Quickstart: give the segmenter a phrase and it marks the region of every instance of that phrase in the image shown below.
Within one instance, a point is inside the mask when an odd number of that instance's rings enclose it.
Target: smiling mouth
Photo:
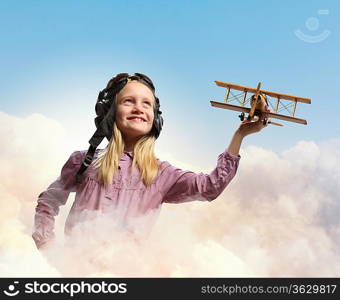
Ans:
[[[127,119],[130,120],[141,122],[145,122],[147,121],[143,118],[137,117],[131,117]]]

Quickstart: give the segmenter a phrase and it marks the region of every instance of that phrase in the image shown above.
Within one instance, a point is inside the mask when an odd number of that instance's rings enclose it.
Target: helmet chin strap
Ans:
[[[95,147],[91,145],[90,146],[88,150],[84,160],[76,175],[76,183],[79,184],[81,183],[82,175],[87,168],[92,163],[96,148],[97,147]]]
[[[115,110],[113,106],[114,105],[112,105],[109,111],[104,118],[97,128],[97,129],[89,141],[90,146],[88,150],[84,160],[80,168],[77,173],[76,177],[77,183],[81,183],[81,177],[84,172],[92,162],[96,150],[99,145],[106,136],[109,142],[112,137],[112,131],[113,125],[115,121]]]

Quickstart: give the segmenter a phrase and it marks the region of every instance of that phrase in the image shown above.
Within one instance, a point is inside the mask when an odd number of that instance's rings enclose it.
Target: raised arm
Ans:
[[[174,203],[179,203],[197,200],[206,200],[211,201],[217,198],[233,178],[236,173],[240,157],[232,155],[227,152],[224,152],[218,156],[217,164],[212,172],[208,174],[200,173],[199,174],[189,171],[182,170],[169,164],[166,167],[160,177],[161,185],[161,192],[163,195],[163,202]]]
[[[266,116],[264,112],[259,118],[258,120],[254,122],[252,121],[244,120],[234,134],[228,147],[226,150],[229,153],[236,156],[239,155],[240,148],[244,137],[250,134],[252,134],[261,131],[266,125],[264,124],[264,120]],[[270,111],[269,109],[268,112]]]
[[[242,122],[241,124],[234,134],[228,147],[225,152],[219,155],[216,167],[210,174],[196,173],[179,169],[169,165],[163,170],[160,179],[162,188],[163,202],[174,203],[178,203],[199,200],[206,200],[210,201],[216,199],[223,191],[234,177],[236,173],[240,159],[239,152],[243,139],[246,136],[253,133],[258,132],[266,126],[263,121],[266,115],[264,114],[260,116],[259,120],[254,122],[246,121]]]

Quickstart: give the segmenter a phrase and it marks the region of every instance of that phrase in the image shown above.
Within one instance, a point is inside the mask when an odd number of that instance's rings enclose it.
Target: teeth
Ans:
[[[144,122],[144,120],[140,118],[132,118],[129,120],[137,120],[143,122]]]

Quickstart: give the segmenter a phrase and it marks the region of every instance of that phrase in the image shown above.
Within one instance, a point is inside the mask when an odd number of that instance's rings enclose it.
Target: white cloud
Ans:
[[[1,167],[0,200],[1,205],[0,216],[0,271],[2,276],[211,276],[340,276],[340,194],[338,186],[340,179],[340,139],[335,139],[318,143],[311,141],[301,141],[294,147],[280,154],[257,147],[251,146],[243,150],[238,173],[230,185],[218,199],[212,202],[199,202],[176,205],[164,205],[149,239],[144,242],[135,241],[119,230],[114,221],[108,215],[83,223],[71,242],[62,238],[63,224],[74,197],[69,198],[68,206],[62,208],[56,224],[57,241],[42,253],[37,251],[30,236],[37,196],[58,174],[62,165],[72,151],[74,144],[65,129],[57,122],[36,114],[23,119],[0,113],[0,136],[5,146],[0,158]],[[176,160],[180,155],[174,147],[172,156],[158,150],[158,154],[178,166],[195,170],[201,169],[198,161],[196,168]],[[146,215],[145,219],[136,219],[136,226],[142,227],[154,217]]]

